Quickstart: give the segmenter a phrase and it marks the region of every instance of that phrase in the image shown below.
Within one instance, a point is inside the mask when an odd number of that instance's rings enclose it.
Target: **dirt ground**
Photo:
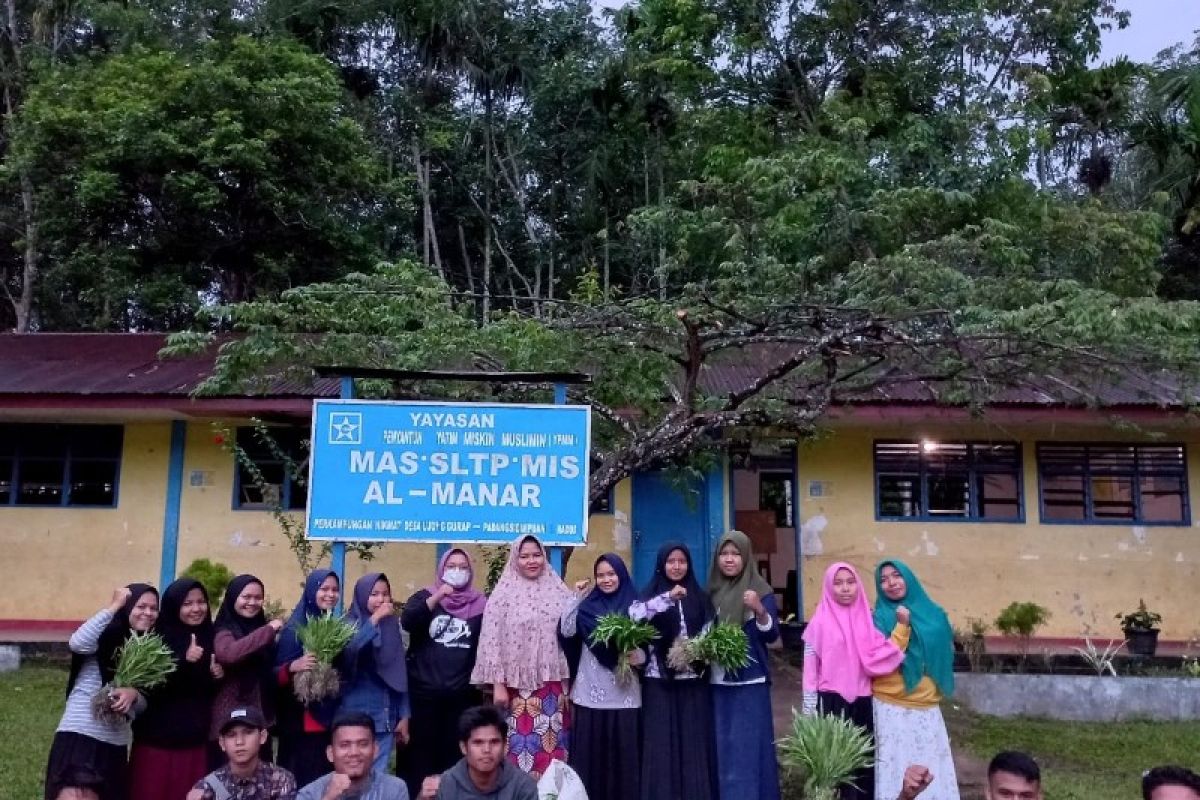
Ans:
[[[780,658],[773,658],[772,663],[772,698],[776,736],[784,736],[790,728],[793,708],[799,709],[802,704],[801,673],[799,668]],[[958,747],[954,747],[955,764],[962,800],[982,800],[987,763]],[[952,707],[946,710],[946,719],[952,748],[957,738],[955,734],[965,722],[965,718],[955,714]]]

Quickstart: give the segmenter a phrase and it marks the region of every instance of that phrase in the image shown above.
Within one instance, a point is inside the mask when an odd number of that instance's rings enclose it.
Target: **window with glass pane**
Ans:
[[[1187,524],[1190,516],[1186,477],[1186,454],[1183,445],[1088,444],[1043,444],[1038,445],[1037,453],[1043,518],[1050,521],[1112,523],[1131,523]]]
[[[937,519],[979,521],[1020,521],[1022,516],[1020,471],[1021,467],[1020,447],[1014,443],[960,442],[892,442],[875,442],[875,462],[878,517],[892,519]]]
[[[237,444],[251,464],[239,459],[234,507],[247,510],[283,508],[289,510],[305,509],[307,498],[303,480],[307,467],[306,429],[282,427],[269,428],[269,440],[254,428],[239,428],[237,432]]]
[[[123,430],[119,425],[68,425],[2,424],[0,428],[0,505],[39,506],[89,506],[114,507],[117,503],[117,485],[122,450]]]

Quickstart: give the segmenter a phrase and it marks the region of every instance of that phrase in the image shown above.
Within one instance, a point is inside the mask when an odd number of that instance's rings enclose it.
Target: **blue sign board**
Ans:
[[[511,541],[524,532],[538,536],[546,545],[583,545],[586,541],[589,478],[590,410],[588,406],[316,400],[313,414],[306,532],[311,539],[413,542],[493,543]]]

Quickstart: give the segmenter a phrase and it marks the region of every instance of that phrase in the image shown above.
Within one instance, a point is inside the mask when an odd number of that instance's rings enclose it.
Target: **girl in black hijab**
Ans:
[[[276,678],[274,666],[276,654],[276,637],[283,624],[280,619],[267,620],[264,610],[265,588],[261,580],[252,575],[237,575],[228,585],[214,624],[215,634],[213,648],[217,663],[224,669],[224,677],[219,683],[213,705],[210,730],[209,767],[214,770],[224,764],[225,757],[217,744],[220,726],[232,710],[239,707],[254,707],[260,710],[269,728],[275,721]],[[272,761],[272,742],[269,737],[260,750],[260,759]]]
[[[164,684],[149,693],[147,710],[134,723],[134,742],[130,759],[130,800],[174,800],[185,795],[208,772],[207,745],[216,680],[224,674],[213,656],[214,627],[210,615],[208,594],[200,582],[189,578],[181,578],[172,583],[163,593],[161,613],[155,628],[173,652],[176,667]]]
[[[55,734],[48,760],[44,796],[46,800],[56,800],[63,789],[81,789],[91,791],[101,800],[125,800],[128,750],[132,737],[129,719],[145,708],[145,700],[135,689],[118,689],[113,692],[112,707],[126,715],[117,725],[97,719],[91,709],[92,697],[114,676],[118,651],[132,632],[145,632],[153,626],[158,615],[159,599],[157,591],[149,584],[133,583],[115,590],[111,602],[85,622],[70,636],[69,645],[72,655],[65,710]]]
[[[669,541],[659,550],[653,576],[643,591],[640,600],[632,604],[629,615],[636,620],[649,620],[659,634],[651,644],[642,695],[642,725],[643,737],[641,791],[641,800],[711,800],[716,797],[714,741],[710,684],[702,663],[675,670],[668,664],[667,653],[679,637],[696,637],[711,624],[715,615],[709,596],[696,579],[691,554],[685,544]]]

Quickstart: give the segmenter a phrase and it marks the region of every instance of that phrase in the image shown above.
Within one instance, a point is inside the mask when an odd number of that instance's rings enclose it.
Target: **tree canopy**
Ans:
[[[633,470],[704,447],[751,424],[806,428],[830,405],[895,382],[929,381],[947,401],[970,402],[1052,372],[1079,403],[1098,374],[1117,369],[1171,370],[1184,382],[1195,367],[1200,286],[1200,42],[1182,42],[1152,64],[1096,63],[1104,31],[1138,22],[1112,0],[926,0],[915,2],[646,0],[603,12],[580,0],[379,0],[314,4],[297,0],[89,3],[50,8],[17,3],[6,11],[4,132],[0,319],[19,330],[176,330],[175,350],[232,331],[210,389],[318,363],[422,367],[475,364],[510,369],[589,368],[598,380],[580,395],[604,417],[596,492]],[[458,386],[410,389],[452,395]]]

